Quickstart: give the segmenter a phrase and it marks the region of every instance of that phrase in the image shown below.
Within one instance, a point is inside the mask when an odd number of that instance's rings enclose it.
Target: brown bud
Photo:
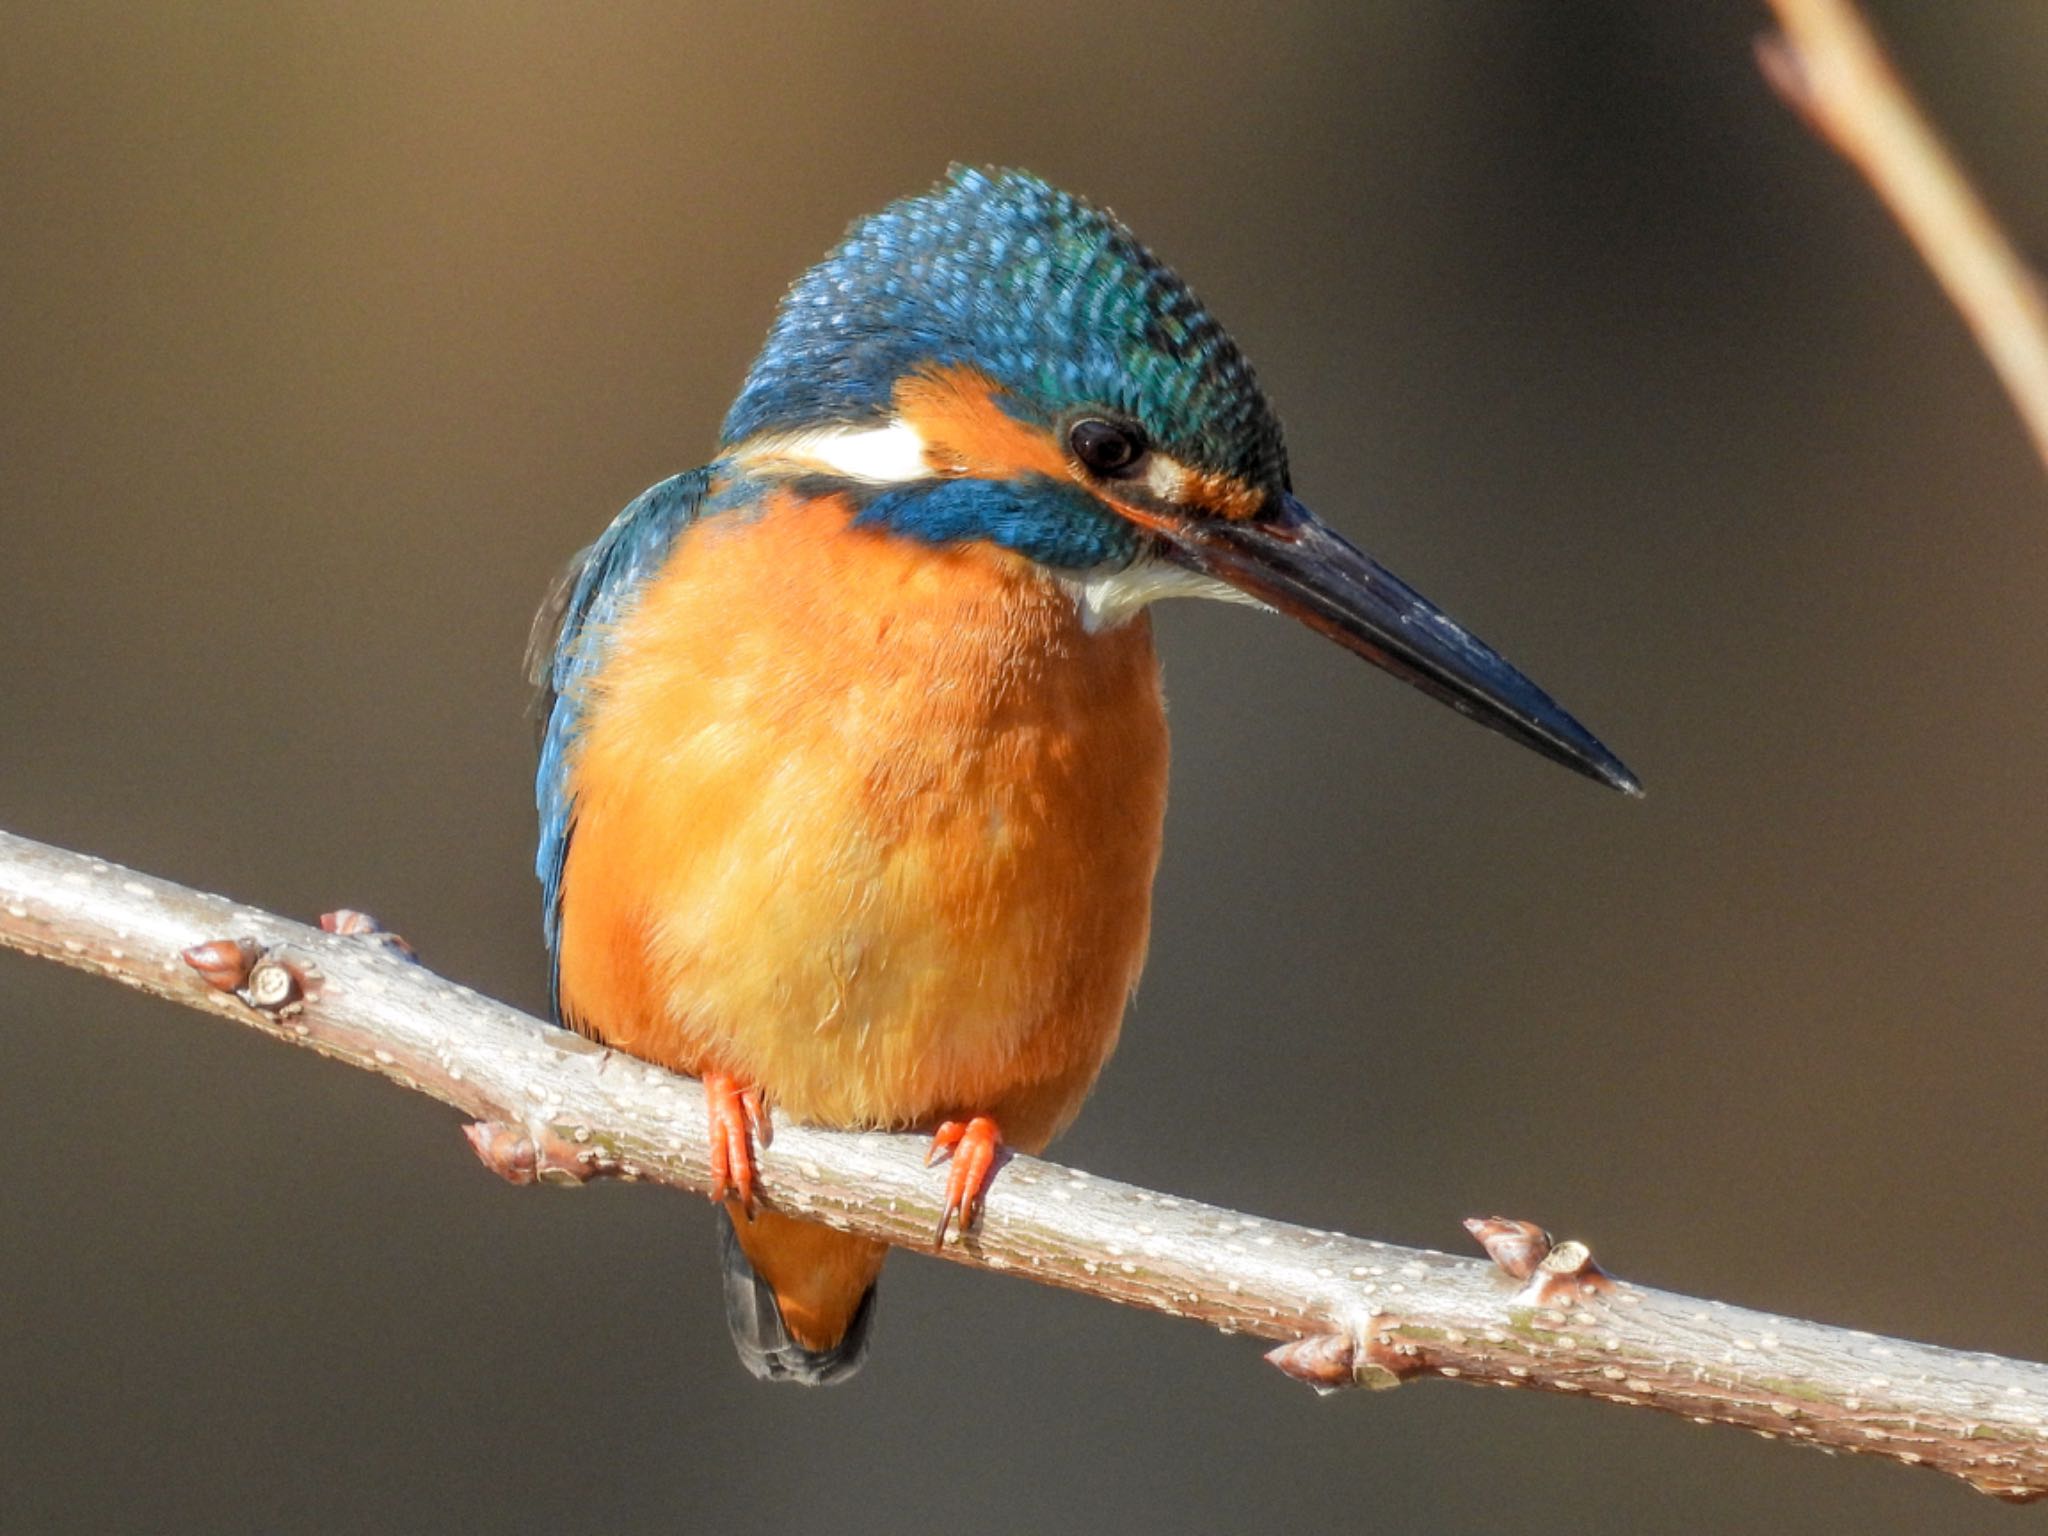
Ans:
[[[498,1122],[479,1121],[463,1126],[464,1133],[479,1159],[485,1166],[508,1182],[519,1186],[535,1182],[537,1155],[533,1140],[519,1127]]]
[[[235,992],[243,986],[261,950],[253,939],[220,939],[194,945],[181,951],[182,958],[212,987],[220,991]]]
[[[257,962],[249,972],[241,994],[251,1006],[270,1012],[280,1011],[297,1002],[304,995],[302,981],[296,970],[283,960],[267,956]]]
[[[1313,1387],[1320,1395],[1351,1387],[1385,1390],[1399,1385],[1403,1379],[1423,1369],[1418,1359],[1389,1346],[1384,1335],[1371,1335],[1362,1345],[1344,1332],[1313,1335],[1276,1346],[1265,1354],[1267,1361],[1288,1375]]]
[[[1355,1352],[1352,1340],[1344,1334],[1320,1334],[1284,1343],[1266,1352],[1265,1359],[1286,1374],[1324,1393],[1354,1385],[1352,1364]]]
[[[1754,39],[1753,48],[1755,61],[1767,84],[1787,107],[1800,117],[1809,129],[1826,137],[1831,135],[1820,116],[1810,63],[1789,39],[1781,34],[1765,33]]]
[[[321,914],[318,925],[326,932],[343,937],[365,938],[381,944],[406,960],[417,961],[417,953],[408,941],[397,934],[387,931],[373,915],[353,909],[344,908]]]
[[[1495,1216],[1486,1218],[1469,1218],[1462,1223],[1500,1269],[1515,1280],[1527,1280],[1553,1251],[1553,1241],[1549,1232],[1532,1222]]]
[[[1556,1245],[1536,1269],[1517,1299],[1521,1303],[1540,1307],[1567,1308],[1580,1298],[1612,1292],[1615,1283],[1594,1260],[1587,1245],[1577,1240],[1568,1240]]]

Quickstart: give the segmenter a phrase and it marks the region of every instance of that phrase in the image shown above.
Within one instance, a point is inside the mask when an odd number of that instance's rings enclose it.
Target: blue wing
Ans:
[[[709,465],[651,486],[624,509],[595,543],[575,557],[550,591],[537,616],[528,649],[529,674],[541,692],[536,706],[542,722],[536,789],[539,835],[535,869],[543,888],[545,936],[551,959],[550,990],[558,1018],[562,877],[576,816],[570,775],[589,705],[589,684],[603,666],[615,626],[628,613],[648,579],[663,566],[679,535],[698,518],[713,471]]]

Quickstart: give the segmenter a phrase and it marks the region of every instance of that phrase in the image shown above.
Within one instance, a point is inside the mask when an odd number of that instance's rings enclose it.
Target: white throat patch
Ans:
[[[1169,597],[1198,597],[1261,608],[1269,606],[1222,581],[1157,558],[1142,557],[1120,570],[1056,577],[1059,584],[1075,601],[1084,629],[1092,634],[1124,625],[1153,602]]]

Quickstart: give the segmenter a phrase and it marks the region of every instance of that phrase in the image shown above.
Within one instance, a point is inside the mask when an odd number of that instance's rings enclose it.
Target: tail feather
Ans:
[[[868,1285],[842,1337],[828,1349],[811,1349],[798,1342],[787,1327],[773,1289],[754,1267],[743,1250],[728,1210],[719,1208],[719,1241],[727,1318],[733,1341],[742,1362],[755,1377],[770,1381],[791,1381],[813,1386],[834,1384],[850,1378],[866,1359],[875,1310],[876,1286]]]

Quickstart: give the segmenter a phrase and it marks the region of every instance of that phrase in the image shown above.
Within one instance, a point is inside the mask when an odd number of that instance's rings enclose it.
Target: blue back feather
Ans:
[[[551,958],[550,990],[558,1013],[562,877],[576,816],[570,777],[589,702],[589,691],[606,658],[613,629],[636,601],[647,580],[661,568],[682,532],[697,519],[716,466],[707,466],[657,483],[623,509],[599,539],[573,561],[537,620],[530,657],[542,692],[543,727],[535,790],[541,833],[534,867],[543,887],[545,935]]]

